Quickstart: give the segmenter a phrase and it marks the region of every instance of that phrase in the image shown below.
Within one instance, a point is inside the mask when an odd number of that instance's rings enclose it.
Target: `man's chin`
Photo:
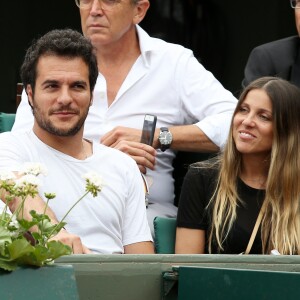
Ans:
[[[103,33],[102,34],[101,30],[96,31],[90,32],[89,32],[88,36],[92,43],[94,47],[101,45],[103,45],[110,44],[111,40]]]
[[[64,137],[73,136],[77,134],[80,130],[83,127],[78,125],[74,126],[70,126],[66,127],[66,126],[61,127],[55,126],[51,126],[47,125],[49,126],[42,126],[43,129],[49,133],[56,136]]]
[[[73,136],[77,134],[80,130],[81,129],[76,127],[74,128],[56,128],[52,133],[57,136],[64,137]]]

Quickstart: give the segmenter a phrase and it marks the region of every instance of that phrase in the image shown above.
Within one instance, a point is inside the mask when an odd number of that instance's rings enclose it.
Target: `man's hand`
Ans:
[[[146,174],[146,168],[153,170],[155,163],[156,150],[152,147],[148,145],[138,142],[140,138],[141,131],[134,129],[122,127],[117,127],[103,136],[100,142],[105,145],[119,150],[131,156],[135,160],[138,165],[141,172]]]
[[[64,229],[62,229],[58,234],[51,239],[52,240],[60,241],[62,243],[69,246],[72,250],[72,253],[75,254],[89,254],[93,252],[90,250],[82,244],[80,237],[77,236],[68,232]]]
[[[116,127],[112,130],[106,133],[101,139],[101,143],[105,145],[110,147],[115,148],[117,144],[121,141],[127,141],[140,142],[141,138],[141,135],[142,131],[137,129],[125,127],[117,126],[119,127]]]

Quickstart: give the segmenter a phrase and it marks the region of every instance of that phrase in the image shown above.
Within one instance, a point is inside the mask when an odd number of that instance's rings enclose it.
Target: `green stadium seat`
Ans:
[[[154,240],[155,244],[155,249],[156,253],[161,254],[174,254],[175,252],[176,227],[176,218],[156,217],[154,220],[154,232],[155,236]]]
[[[15,114],[11,113],[6,113],[0,112],[0,133],[8,131],[10,131],[14,123],[15,119]]]

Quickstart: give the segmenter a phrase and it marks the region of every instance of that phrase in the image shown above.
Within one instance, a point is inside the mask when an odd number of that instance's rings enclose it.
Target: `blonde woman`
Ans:
[[[245,252],[256,222],[258,231],[253,234],[254,240],[249,254],[269,254],[274,248],[284,255],[300,254],[300,211],[299,207],[300,195],[300,91],[297,87],[282,79],[271,77],[264,77],[253,82],[243,91],[233,116],[228,141],[222,154],[216,159],[196,164],[191,166],[185,178],[180,199],[177,220],[176,247],[176,253],[224,253],[237,254]],[[261,222],[257,221],[259,214],[262,218]]]

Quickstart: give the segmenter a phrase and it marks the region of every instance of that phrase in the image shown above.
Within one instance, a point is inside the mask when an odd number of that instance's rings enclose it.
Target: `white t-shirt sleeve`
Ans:
[[[24,160],[23,159],[18,153],[17,149],[20,149],[20,145],[16,140],[12,138],[12,136],[11,132],[0,133],[0,170],[8,170],[12,172],[18,172]],[[2,212],[5,206],[4,201],[3,203],[0,199],[0,212]]]
[[[11,132],[5,132],[1,134],[0,135],[0,169],[6,169],[12,171],[18,171],[20,166],[21,165],[26,161],[25,156],[22,155],[22,149],[24,145],[20,143],[20,140],[15,137],[14,136]]]
[[[122,226],[123,234],[123,246],[139,242],[148,241],[152,241],[152,238],[146,215],[145,196],[144,187],[141,175],[136,163],[132,160],[132,167],[128,170],[127,175],[128,193],[126,201],[126,206],[123,227]]]

